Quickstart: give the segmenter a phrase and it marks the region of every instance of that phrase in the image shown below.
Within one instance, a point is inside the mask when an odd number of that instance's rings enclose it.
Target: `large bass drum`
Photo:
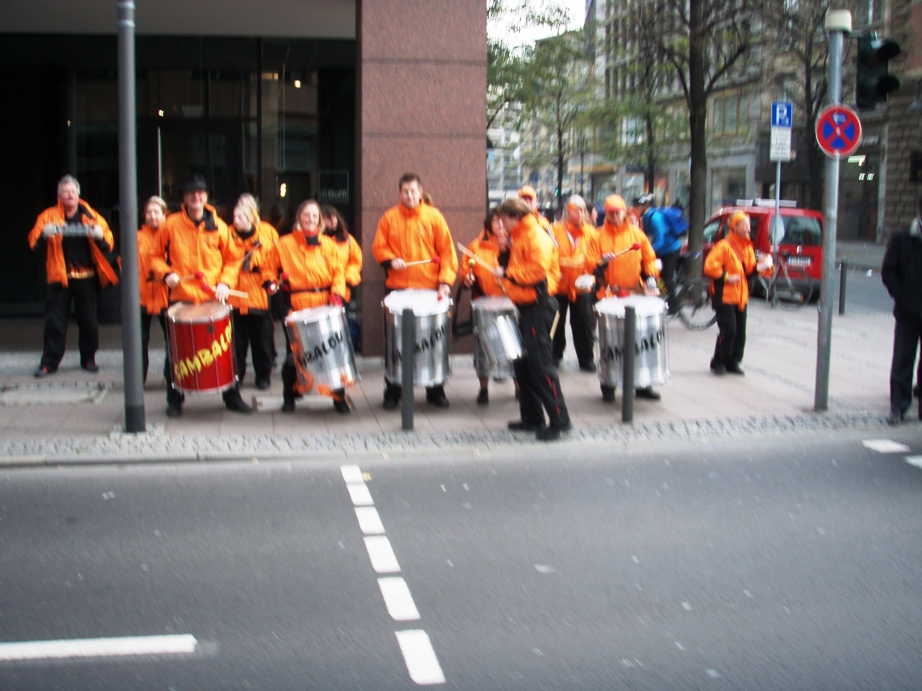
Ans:
[[[635,357],[634,388],[643,388],[664,383],[669,376],[667,340],[665,326],[665,301],[654,296],[632,295],[624,298],[606,298],[598,302],[594,309],[598,316],[599,354],[599,375],[602,385],[623,389],[623,366],[625,306],[633,306],[636,314],[636,337],[634,347]]]
[[[447,298],[439,299],[437,291],[431,290],[410,289],[391,292],[383,301],[385,328],[385,380],[392,384],[402,385],[402,359],[401,332],[404,309],[412,308],[415,320],[416,334],[414,358],[414,386],[434,387],[445,383],[451,374],[450,361],[450,312],[451,300]]]
[[[524,350],[518,326],[518,315],[514,303],[506,296],[489,296],[475,299],[471,304],[472,317],[476,339],[475,343],[474,364],[478,377],[491,377],[502,379],[514,377],[514,361],[524,357]]]
[[[336,391],[354,383],[358,378],[353,347],[348,326],[345,310],[342,306],[327,305],[293,312],[284,320],[289,337],[302,392],[308,392],[316,384],[318,391]]]
[[[237,380],[232,335],[231,307],[219,302],[206,302],[201,304],[177,303],[167,310],[167,323],[168,343],[172,368],[174,388],[185,393],[213,394],[221,392],[234,386]]]

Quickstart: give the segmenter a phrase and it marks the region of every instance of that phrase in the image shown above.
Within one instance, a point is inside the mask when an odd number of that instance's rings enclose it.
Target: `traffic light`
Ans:
[[[875,37],[860,37],[858,41],[856,91],[856,104],[859,109],[874,109],[877,103],[887,101],[887,95],[891,92],[899,89],[900,83],[898,79],[888,72],[888,61],[901,53],[900,45],[890,39],[879,39]]]

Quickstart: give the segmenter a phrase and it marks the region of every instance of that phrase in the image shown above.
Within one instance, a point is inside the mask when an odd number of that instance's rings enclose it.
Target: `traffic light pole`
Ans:
[[[827,157],[825,169],[825,225],[823,237],[823,259],[818,327],[818,341],[814,409],[819,412],[828,410],[828,397],[830,370],[832,317],[834,288],[839,178],[839,158]],[[829,10],[826,19],[826,27],[828,34],[828,86],[830,104],[841,104],[841,89],[844,34],[851,31],[851,15],[849,11],[839,10]]]

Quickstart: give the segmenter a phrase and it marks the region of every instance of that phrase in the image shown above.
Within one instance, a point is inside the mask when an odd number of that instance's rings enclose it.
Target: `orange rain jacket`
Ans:
[[[228,227],[231,241],[240,269],[236,286],[230,286],[248,294],[248,298],[230,297],[228,303],[242,314],[248,314],[250,310],[268,310],[268,297],[264,284],[268,281],[276,280],[276,274],[267,267],[267,258],[278,240],[278,233],[272,225],[261,220],[252,235],[246,238],[239,235],[234,227]]]
[[[440,264],[427,263],[410,267],[402,271],[387,270],[386,286],[391,289],[436,289],[441,282],[452,286],[457,278],[458,261],[450,231],[441,213],[433,207],[422,203],[412,210],[400,204],[387,210],[379,221],[372,247],[373,256],[380,265],[400,257],[406,262],[430,259],[439,256]]]
[[[164,275],[157,274],[152,267],[152,258],[159,253],[159,230],[154,230],[145,224],[139,230],[137,235],[138,255],[138,266],[140,290],[140,304],[148,314],[157,314],[168,307],[168,290],[163,281]]]
[[[34,226],[28,236],[29,247],[34,251],[42,240],[46,246],[46,271],[48,284],[59,283],[66,287],[68,280],[63,249],[63,237],[59,235],[43,239],[43,229],[47,224],[64,225],[66,220],[63,204],[59,201],[57,206],[48,208],[39,215]],[[92,238],[88,238],[91,256],[95,266],[100,287],[104,288],[118,283],[118,276],[106,259],[100,246],[100,242],[104,244],[107,251],[112,251],[114,244],[113,235],[105,219],[82,200],[78,200],[78,209],[83,225],[99,225],[103,231],[103,240],[98,242]]]
[[[502,283],[507,294],[514,303],[521,306],[534,303],[539,295],[535,286],[548,279],[556,260],[556,246],[550,235],[540,227],[536,218],[532,215],[526,215],[510,232],[511,246],[509,262]]]
[[[267,265],[274,275],[280,276],[283,271],[289,274],[288,283],[291,293],[291,303],[293,311],[317,307],[328,304],[332,293],[343,298],[346,291],[345,271],[335,246],[336,241],[321,233],[319,235],[320,244],[316,246],[308,244],[302,231],[296,230],[280,238],[267,258]]]
[[[580,228],[576,228],[567,220],[553,224],[552,229],[558,248],[558,262],[560,269],[560,279],[556,294],[565,295],[570,302],[575,301],[577,296],[575,281],[581,275],[592,272],[597,262],[592,260],[591,254],[593,243],[597,243],[598,231],[590,224],[584,223]]]
[[[745,309],[748,303],[749,293],[748,278],[756,269],[756,260],[751,240],[741,238],[731,232],[729,236],[717,242],[707,255],[702,272],[713,280],[709,291],[723,304],[734,305],[741,311]],[[740,275],[741,281],[730,285],[724,280],[729,273]]]
[[[640,250],[628,252],[610,261],[603,271],[598,297],[604,297],[606,288],[615,286],[634,292],[640,289],[641,273],[658,278],[659,273],[656,267],[656,257],[651,245],[643,231],[627,219],[618,226],[613,226],[606,221],[599,230],[597,237],[588,254],[596,271],[602,267],[602,256],[608,252],[616,253],[629,248],[636,243],[640,243]]]
[[[340,241],[334,236],[327,236],[332,240],[340,261],[344,267],[346,291],[342,297],[346,305],[351,301],[352,289],[359,285],[362,280],[361,273],[362,269],[363,255],[360,245],[350,233],[346,240]]]
[[[461,262],[460,274],[463,280],[468,274],[473,274],[476,280],[473,292],[475,297],[484,296],[499,296],[504,295],[500,282],[491,271],[465,255]],[[495,235],[484,230],[478,237],[467,246],[468,250],[482,260],[489,266],[494,267],[498,265],[499,248]]]
[[[198,304],[214,299],[213,289],[219,282],[233,288],[237,283],[240,262],[236,256],[227,225],[216,214],[214,207],[206,204],[204,209],[202,221],[196,224],[187,215],[185,208],[168,216],[158,234],[160,242],[157,255],[152,258],[151,265],[156,274],[165,276],[170,273],[175,273],[181,277],[193,275],[200,270],[204,275],[204,280],[211,289],[205,288],[200,280],[192,278],[182,281],[170,293],[170,302],[184,301]]]

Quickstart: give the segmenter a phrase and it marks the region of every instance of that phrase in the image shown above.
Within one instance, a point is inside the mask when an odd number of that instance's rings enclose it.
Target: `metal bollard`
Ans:
[[[416,333],[415,314],[413,308],[405,308],[402,313],[401,334],[401,381],[402,385],[401,404],[402,429],[406,431],[413,431],[415,355],[415,345]]]
[[[843,258],[840,263],[840,277],[839,294],[838,315],[845,315],[846,292],[847,260]]]
[[[636,328],[636,312],[633,306],[625,306],[624,336],[622,352],[623,360],[623,371],[622,422],[629,423],[633,422],[635,366]]]

